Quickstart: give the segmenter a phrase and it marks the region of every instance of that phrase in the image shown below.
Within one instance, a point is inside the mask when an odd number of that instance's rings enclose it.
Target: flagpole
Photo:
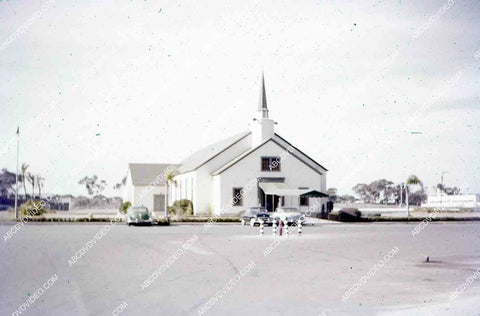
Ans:
[[[16,173],[16,184],[15,201],[15,217],[18,221],[18,174],[19,156],[19,127],[17,127],[17,133],[16,131],[17,141],[17,154]]]

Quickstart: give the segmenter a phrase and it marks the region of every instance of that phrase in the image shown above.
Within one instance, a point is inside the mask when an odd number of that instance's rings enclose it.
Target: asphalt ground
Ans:
[[[176,224],[171,226],[131,227],[122,224],[28,223],[22,226],[5,241],[7,231],[14,232],[13,223],[0,223],[0,232],[4,239],[0,247],[0,315],[272,315],[480,315],[480,275],[475,275],[480,267],[480,226],[478,222],[434,222],[412,233],[419,223],[318,224],[303,227],[301,237],[296,229],[288,236],[274,237],[269,226],[260,237],[260,228],[231,224],[207,226],[203,224]]]

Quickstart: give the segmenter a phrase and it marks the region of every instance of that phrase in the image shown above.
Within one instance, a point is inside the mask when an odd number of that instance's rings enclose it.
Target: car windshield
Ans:
[[[140,218],[147,219],[149,218],[148,209],[144,208],[131,208],[128,212],[129,216],[135,218]]]
[[[265,212],[265,209],[263,208],[250,208],[248,212],[248,213],[252,214],[256,214],[260,212]]]
[[[294,208],[281,208],[280,211],[285,212],[298,212],[298,209]]]

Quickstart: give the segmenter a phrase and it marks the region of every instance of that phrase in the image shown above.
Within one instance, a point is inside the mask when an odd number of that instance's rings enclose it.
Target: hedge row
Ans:
[[[115,221],[115,219],[107,218],[92,218],[88,217],[74,218],[50,218],[40,217],[34,216],[36,217],[29,217],[28,222],[110,222],[111,220]],[[170,222],[209,222],[210,218],[206,217],[204,218],[188,217],[183,218],[170,219],[170,221],[166,221],[163,219],[155,220],[153,224],[164,225],[169,225]],[[239,223],[241,219],[237,218],[218,218],[212,217],[212,223],[221,222],[235,222]],[[119,222],[123,222],[123,220],[116,220]]]

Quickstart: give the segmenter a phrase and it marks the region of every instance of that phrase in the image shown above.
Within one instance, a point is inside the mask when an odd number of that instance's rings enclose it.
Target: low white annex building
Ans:
[[[128,166],[123,199],[124,202],[128,201],[132,203],[132,206],[138,207],[142,206],[147,208],[152,211],[154,216],[160,216],[164,214],[165,206],[166,177],[169,172],[174,172],[179,165],[175,164],[165,164],[131,163]]]
[[[264,206],[269,211],[274,211],[277,206],[293,206],[305,210],[309,208],[313,212],[320,212],[326,210],[328,198],[326,191],[326,177],[327,169],[308,156],[279,135],[274,132],[275,122],[269,117],[264,80],[262,75],[260,100],[256,117],[250,129],[197,151],[182,162],[175,177],[175,184],[169,185],[169,204],[179,199],[190,199],[193,203],[195,215],[201,214],[230,215],[237,214],[252,206]]]

